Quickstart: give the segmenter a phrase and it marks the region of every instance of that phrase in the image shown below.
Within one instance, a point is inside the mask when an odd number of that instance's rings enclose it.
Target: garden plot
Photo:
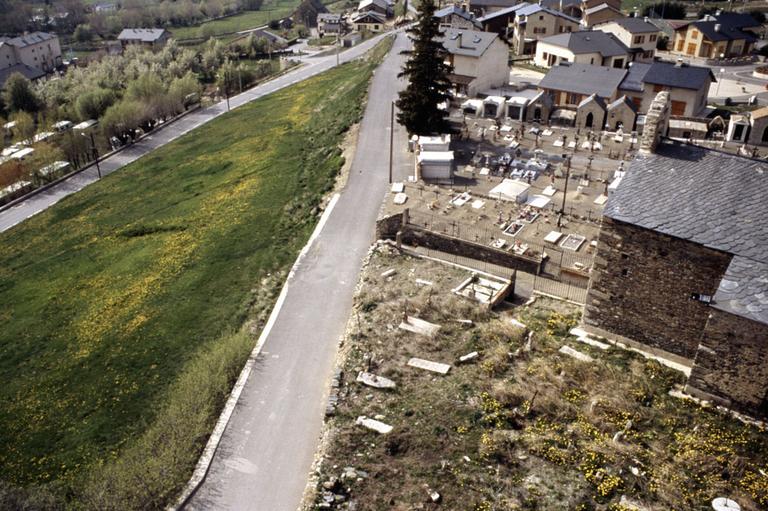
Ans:
[[[345,341],[342,362],[347,380],[342,383],[337,415],[329,420],[327,440],[316,471],[318,498],[305,509],[330,501],[330,509],[467,510],[622,511],[639,502],[647,510],[711,509],[712,499],[726,495],[746,511],[756,511],[768,507],[768,438],[765,432],[668,394],[686,379],[679,373],[632,352],[583,343],[563,354],[559,350],[574,340],[568,333],[576,324],[579,310],[562,302],[540,298],[529,306],[495,312],[449,291],[468,276],[462,269],[400,255],[389,250],[374,252],[361,277],[362,284]],[[442,327],[436,337],[409,335],[406,339],[398,328],[405,302],[411,314]],[[354,380],[360,369],[397,381],[397,391],[376,390]],[[445,375],[407,365],[413,358],[452,366]],[[355,424],[359,417],[372,418],[392,428],[386,435]],[[435,282],[431,287],[419,287],[411,281],[416,273]],[[388,280],[379,277],[386,268],[398,270]]]

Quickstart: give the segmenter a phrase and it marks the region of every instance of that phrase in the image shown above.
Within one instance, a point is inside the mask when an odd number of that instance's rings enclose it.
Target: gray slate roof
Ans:
[[[505,16],[513,13],[517,13],[518,10],[522,9],[531,5],[527,2],[522,2],[516,5],[495,11],[479,18],[476,20],[481,23],[501,16]]]
[[[585,14],[590,15],[597,12],[604,10],[611,10],[618,13],[623,15],[620,10],[606,3],[602,3],[585,10]]]
[[[618,189],[606,204],[604,215],[615,220],[635,225],[735,255],[715,297],[715,307],[759,321],[768,322],[768,221],[768,163],[695,146],[678,143],[665,142],[659,145],[656,154],[639,156],[632,162]]]
[[[607,110],[610,111],[623,105],[627,105],[633,112],[637,113],[637,108],[633,102],[629,100],[627,96],[624,95],[612,102],[607,106]]]
[[[123,29],[116,39],[123,41],[123,40],[132,41],[138,40],[142,42],[152,43],[158,40],[166,33],[166,29],[142,28],[137,28],[135,29]]]
[[[565,65],[561,64],[552,68],[539,83],[539,88],[550,89],[589,95],[594,94],[606,98],[612,97],[626,74],[627,70],[579,63],[573,63]]]
[[[453,54],[476,57],[481,57],[498,37],[498,33],[478,31],[465,29],[457,29],[449,28],[444,31],[442,42],[444,48],[449,52]]]
[[[606,110],[606,105],[603,99],[595,94],[592,94],[581,101],[577,107],[577,108],[581,108],[591,102],[596,103],[602,110]]]
[[[714,302],[712,306],[729,313],[748,318],[761,323],[768,324],[768,264],[741,256],[735,256],[732,260],[721,281],[718,289],[713,298]]]
[[[20,63],[0,70],[0,90],[4,87],[5,83],[10,76],[15,73],[19,73],[30,80],[34,80],[46,75],[45,71]]]
[[[504,8],[513,6],[518,3],[518,0],[470,0],[470,8],[477,7],[502,7]]]
[[[537,4],[532,4],[522,8],[517,11],[517,16],[529,16],[540,12],[544,12],[567,20],[579,24],[580,20],[567,15],[559,11]]]
[[[351,21],[354,23],[377,23],[382,24],[386,23],[386,21],[381,14],[371,11],[367,11],[356,14]],[[366,18],[370,18],[370,19],[366,21]]]
[[[627,55],[628,49],[617,37],[612,34],[596,30],[590,30],[588,31],[581,31],[559,34],[542,39],[541,41],[550,44],[566,48],[575,54],[598,53],[604,57]]]
[[[58,38],[56,35],[45,32],[34,32],[32,33],[11,38],[3,38],[2,42],[20,48],[21,48]]]
[[[317,21],[326,23],[337,24],[341,22],[341,17],[339,14],[329,13],[317,13]]]
[[[717,21],[696,21],[689,24],[696,28],[708,39],[714,42],[732,40],[738,40],[743,39],[749,41],[756,41],[757,39],[752,33],[745,31],[738,27]],[[719,30],[716,30],[716,25],[720,25]],[[678,28],[680,31],[683,27]]]
[[[671,62],[655,61],[651,63],[645,63],[635,62],[631,63],[624,81],[620,84],[620,89],[640,92],[644,91],[644,84],[659,85],[670,87],[697,90],[707,86],[708,82],[716,80],[710,68],[686,65],[678,66]]]
[[[638,92],[643,92],[644,88],[644,79],[648,72],[651,66],[651,63],[633,62],[629,66],[626,76],[620,85],[620,89]]]
[[[441,18],[448,17],[452,15],[455,15],[465,19],[466,20],[471,22],[479,28],[481,28],[480,23],[475,19],[474,14],[470,11],[463,9],[455,5],[451,5],[435,12],[433,16],[437,18]]]
[[[612,20],[608,22],[597,25],[597,27],[610,23],[615,23],[622,27],[632,34],[653,33],[660,32],[660,29],[650,21],[639,17],[625,17]]]

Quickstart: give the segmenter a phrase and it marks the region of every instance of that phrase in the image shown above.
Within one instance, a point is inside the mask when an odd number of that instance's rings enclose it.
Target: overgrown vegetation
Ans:
[[[356,502],[359,509],[565,510],[668,510],[709,509],[712,498],[727,495],[749,511],[768,509],[768,437],[765,431],[709,409],[670,396],[668,392],[684,381],[684,375],[634,353],[611,348],[606,351],[577,342],[567,334],[577,321],[579,311],[560,302],[541,298],[531,306],[520,306],[495,314],[449,291],[468,276],[466,271],[394,254],[392,249],[379,250],[365,271],[345,345],[347,353],[337,415],[330,420],[329,444],[320,471],[318,503],[331,492],[344,496],[333,508],[346,510],[347,503]],[[397,329],[404,312],[442,326],[433,340]],[[354,381],[361,369],[395,380],[395,391],[373,390]],[[411,356],[454,365],[445,377],[405,365]],[[394,428],[390,434],[380,436],[354,423],[359,415],[377,417]],[[583,362],[558,352],[564,344],[593,357],[595,362]],[[529,350],[526,330],[509,321],[514,316],[534,332]],[[480,355],[473,363],[459,364],[458,358],[476,350]],[[341,467],[352,467],[365,476],[349,478]],[[432,286],[416,286],[416,277],[434,282]],[[440,505],[432,503],[429,491],[440,493]],[[396,269],[395,277],[380,277],[386,269]],[[472,327],[458,322],[472,319]]]
[[[314,226],[322,196],[331,188],[342,161],[338,145],[348,127],[358,119],[370,75],[387,48],[381,44],[370,59],[344,65],[240,108],[192,132],[0,235],[0,293],[2,329],[0,333],[0,374],[2,378],[0,421],[0,474],[7,485],[0,490],[0,507],[20,508],[20,502],[49,501],[87,509],[161,509],[187,479],[234,378],[240,368],[281,284],[282,277]]]

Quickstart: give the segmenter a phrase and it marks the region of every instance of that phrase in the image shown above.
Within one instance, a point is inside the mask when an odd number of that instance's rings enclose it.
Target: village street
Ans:
[[[117,170],[194,129],[227,112],[227,101],[221,101],[215,105],[193,112],[170,125],[159,130],[131,146],[100,162],[101,173],[105,176]],[[63,198],[98,180],[97,170],[95,166],[91,166],[78,174],[5,210],[0,211],[0,232],[4,231],[51,206]],[[333,55],[311,59],[302,59],[303,65],[283,75],[230,98],[230,108],[234,108],[316,75],[335,66],[337,57]],[[339,54],[340,64],[352,60],[362,55],[387,35],[380,35]]]
[[[185,508],[199,510],[293,511],[299,505],[321,431],[326,396],[334,367],[337,345],[349,315],[362,261],[373,239],[374,224],[388,186],[390,105],[405,82],[397,78],[404,57],[400,53],[409,43],[401,32],[383,64],[375,72],[348,182],[326,223],[288,282],[289,288],[279,313],[240,397],[214,458],[206,479]],[[409,168],[405,132],[397,126],[395,132],[394,179],[402,179]]]

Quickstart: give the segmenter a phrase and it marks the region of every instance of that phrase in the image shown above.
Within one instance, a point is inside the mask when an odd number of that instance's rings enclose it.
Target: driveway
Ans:
[[[118,153],[100,162],[102,174],[108,175],[154,150],[219,116],[227,111],[226,101],[222,101],[210,107],[196,111],[165,127]],[[76,175],[0,213],[0,232],[4,231],[51,206],[63,198],[98,180],[96,168],[90,167]],[[230,98],[230,107],[234,108],[291,85],[334,67],[336,63],[336,55],[304,61],[304,65],[283,75]],[[383,34],[339,54],[339,61],[343,63],[359,57],[387,35]]]
[[[207,477],[186,506],[186,510],[294,511],[300,503],[321,431],[330,378],[333,371],[338,342],[344,331],[363,259],[373,240],[375,222],[388,187],[390,105],[405,82],[397,78],[403,58],[400,53],[408,44],[406,36],[400,34],[387,58],[375,73],[359,135],[357,148],[347,184],[324,226],[289,280],[287,294],[255,365],[247,381],[217,450]],[[407,135],[398,127],[395,132],[395,178],[402,179],[408,170]]]

